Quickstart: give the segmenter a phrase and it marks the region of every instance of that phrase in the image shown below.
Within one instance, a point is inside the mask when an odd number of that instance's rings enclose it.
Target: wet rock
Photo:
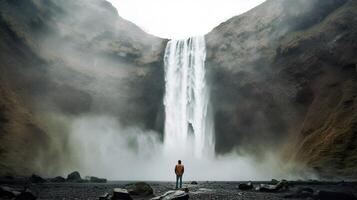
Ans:
[[[56,183],[62,183],[66,181],[66,179],[60,176],[58,176],[56,177],[51,179],[50,181]]]
[[[43,183],[47,181],[41,177],[37,175],[33,174],[29,179],[30,182],[33,183]]]
[[[279,183],[279,181],[275,179],[272,179],[271,182],[271,184],[275,185]]]
[[[105,193],[105,194],[99,197],[99,200],[110,200],[111,199],[111,195],[110,197],[109,193]]]
[[[5,186],[0,186],[0,199],[5,199],[3,198],[7,199],[5,198],[11,199],[15,197],[17,195],[13,192],[16,191],[12,188]]]
[[[144,196],[148,196],[153,195],[153,191],[152,187],[148,184],[144,182],[137,182],[139,183],[129,184],[131,185],[126,185],[125,188],[126,189],[128,190],[130,195]]]
[[[324,191],[319,191],[317,194],[317,198],[320,200],[357,200],[357,199],[353,194],[340,192]]]
[[[67,181],[72,182],[81,182],[82,180],[82,179],[79,172],[77,171],[75,171],[73,172],[69,174],[68,173],[67,180]]]
[[[253,188],[253,184],[250,182],[246,183],[243,183],[239,184],[238,189],[243,190],[252,190]]]
[[[281,181],[275,185],[265,184],[259,184],[261,185],[257,187],[256,190],[263,192],[276,192],[283,191],[288,189],[288,182],[284,180]]]
[[[152,200],[188,200],[189,198],[188,192],[187,194],[186,192],[179,190],[175,191],[169,191],[162,195],[151,199]]]
[[[128,190],[120,188],[117,188],[113,189],[113,195],[111,199],[112,200],[132,200],[132,199],[128,191]]]
[[[25,191],[20,193],[20,194],[16,196],[15,200],[36,200],[37,198],[32,192],[31,190],[27,189]]]
[[[198,182],[197,181],[193,181],[192,180],[191,185],[198,185]]]

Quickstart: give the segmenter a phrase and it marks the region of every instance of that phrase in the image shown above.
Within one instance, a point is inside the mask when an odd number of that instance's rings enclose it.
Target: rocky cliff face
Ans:
[[[36,160],[44,160],[58,167],[44,169],[55,172],[66,162],[70,163],[74,160],[67,154],[69,150],[66,134],[69,134],[69,121],[83,116],[100,115],[107,115],[115,117],[122,126],[137,126],[149,130],[160,130],[162,126],[162,117],[163,75],[162,59],[165,45],[164,40],[147,34],[133,24],[119,17],[115,10],[108,2],[100,0],[80,1],[8,1],[0,1],[0,43],[1,97],[0,123],[2,139],[0,141],[1,173],[31,173],[37,170],[45,170],[37,168],[43,164],[30,162]],[[38,147],[45,148],[45,151],[37,151]],[[25,171],[22,166],[28,166]],[[25,149],[34,149],[31,152]]]
[[[353,176],[353,172],[356,168],[356,128],[356,88],[357,74],[355,52],[357,47],[355,39],[357,27],[356,1],[336,0],[322,1],[318,0],[308,1],[301,0],[297,1],[270,0],[249,12],[223,23],[206,36],[208,52],[207,64],[212,80],[212,96],[215,109],[216,132],[221,135],[217,138],[217,151],[226,152],[238,146],[241,152],[251,151],[258,154],[273,149],[280,151],[286,147],[284,155],[316,169],[323,174]]]
[[[353,177],[356,169],[357,156],[357,116],[355,111],[357,94],[356,52],[357,48],[357,4],[355,0],[269,0],[252,10],[225,22],[206,35],[207,49],[207,66],[211,89],[211,96],[215,114],[216,148],[217,153],[225,153],[233,150],[258,156],[270,151],[281,152],[286,159],[314,168],[323,175]],[[10,173],[25,174],[40,170],[57,173],[64,163],[75,165],[75,158],[71,158],[68,142],[69,126],[72,120],[85,116],[98,115],[111,115],[123,126],[138,126],[142,129],[162,132],[163,119],[162,102],[164,87],[163,57],[166,40],[148,35],[133,24],[119,17],[114,8],[104,0],[55,1],[41,0],[2,0],[0,4],[0,95],[0,164],[0,174]],[[43,170],[41,160],[55,164]]]

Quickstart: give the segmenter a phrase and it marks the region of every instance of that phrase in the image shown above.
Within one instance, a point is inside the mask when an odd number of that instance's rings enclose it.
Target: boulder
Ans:
[[[67,180],[67,181],[72,182],[81,182],[82,180],[82,179],[79,172],[77,171],[75,171],[73,172],[69,174],[68,173]]]
[[[20,194],[16,196],[15,200],[36,200],[37,198],[32,192],[31,190],[27,189],[25,191],[20,193]]]
[[[148,196],[153,195],[153,191],[152,187],[148,184],[144,182],[137,182],[139,183],[130,184],[125,186],[125,189],[127,189],[131,195],[144,196]]]
[[[193,181],[192,180],[191,185],[198,185],[198,182],[197,181]]]
[[[57,183],[62,183],[66,181],[66,179],[60,176],[58,176],[49,180],[52,182]]]
[[[113,195],[111,199],[112,200],[132,200],[132,199],[128,191],[128,190],[120,188],[114,188],[113,191]]]
[[[104,178],[100,178],[91,176],[89,179],[90,182],[95,183],[106,183],[107,181],[108,180]]]
[[[0,186],[0,199],[11,199],[15,197],[16,195],[15,190],[12,188],[5,186]]]
[[[250,182],[246,183],[243,183],[239,184],[238,189],[243,190],[252,190],[253,188],[253,184]]]
[[[281,181],[275,185],[265,184],[260,184],[260,185],[256,190],[263,192],[277,192],[285,190],[289,189],[288,188],[288,182],[284,180]]]
[[[99,197],[99,200],[110,200],[111,199],[111,195],[110,197],[109,193],[105,193],[105,194]]]
[[[357,200],[357,199],[353,194],[341,192],[323,191],[319,191],[317,194],[317,198],[320,200]]]
[[[279,181],[275,179],[272,179],[271,182],[271,184],[275,185],[279,183]]]
[[[29,179],[30,182],[33,183],[43,183],[47,181],[41,177],[37,175],[33,174]]]
[[[151,199],[152,200],[188,200],[189,198],[189,194],[184,191],[178,190],[176,191],[169,191],[162,195]]]

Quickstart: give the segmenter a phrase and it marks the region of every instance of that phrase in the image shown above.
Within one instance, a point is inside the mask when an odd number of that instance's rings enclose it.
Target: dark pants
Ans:
[[[182,174],[181,176],[177,175],[176,178],[176,189],[181,188],[182,188]]]

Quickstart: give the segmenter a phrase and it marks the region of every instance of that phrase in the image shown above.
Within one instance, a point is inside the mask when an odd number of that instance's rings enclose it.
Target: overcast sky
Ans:
[[[116,7],[120,16],[134,23],[151,34],[165,38],[171,38],[180,39],[192,36],[205,34],[221,23],[233,16],[243,13],[260,4],[266,0],[107,0],[110,2]]]

